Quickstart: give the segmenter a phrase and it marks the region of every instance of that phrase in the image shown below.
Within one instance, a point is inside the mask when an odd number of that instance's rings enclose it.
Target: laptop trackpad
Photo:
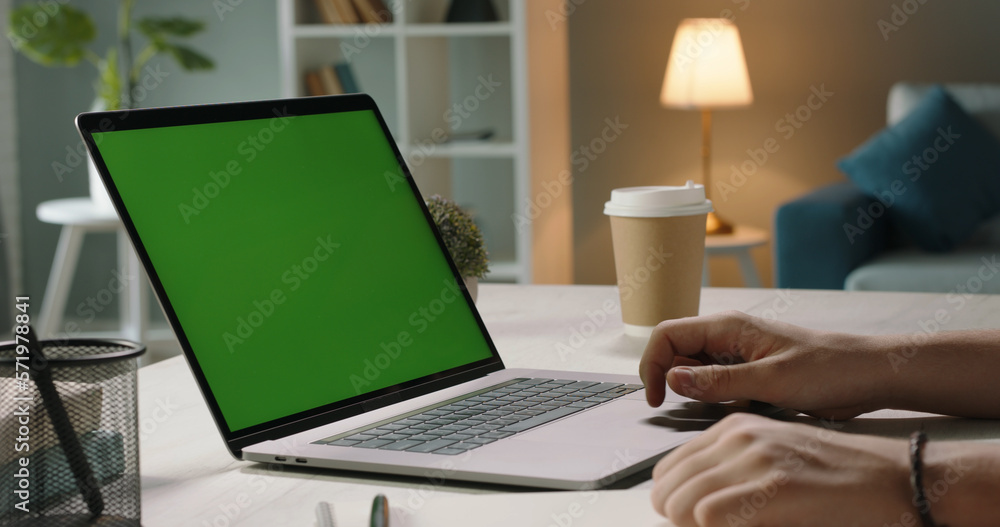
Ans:
[[[676,446],[694,437],[708,426],[687,429],[665,426],[663,421],[671,411],[681,410],[686,403],[670,403],[658,408],[650,408],[645,401],[622,399],[609,404],[603,405],[531,431],[512,439],[516,441],[534,441],[551,443],[620,448],[628,447],[655,451]]]

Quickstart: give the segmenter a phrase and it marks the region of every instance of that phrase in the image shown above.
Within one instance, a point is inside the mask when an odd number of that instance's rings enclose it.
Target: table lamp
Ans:
[[[711,198],[711,110],[748,106],[753,100],[748,73],[738,29],[732,22],[726,19],[684,19],[680,23],[674,38],[668,62],[661,94],[661,104],[667,108],[695,109],[702,110],[702,159],[703,181],[707,197]],[[706,228],[707,234],[725,234],[733,232],[733,227],[714,213],[709,213]]]

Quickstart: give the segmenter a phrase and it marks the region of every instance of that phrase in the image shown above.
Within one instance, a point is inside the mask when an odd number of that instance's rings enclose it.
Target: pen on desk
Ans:
[[[329,503],[321,500],[316,507],[316,512],[318,527],[335,527],[332,515],[332,509]]]
[[[386,496],[383,494],[379,494],[375,496],[372,505],[370,527],[389,527],[389,505]]]

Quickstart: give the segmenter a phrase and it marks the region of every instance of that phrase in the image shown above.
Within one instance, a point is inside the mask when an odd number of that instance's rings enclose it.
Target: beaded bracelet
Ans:
[[[917,508],[923,527],[948,527],[943,525],[938,525],[933,519],[930,513],[930,504],[925,495],[923,483],[922,449],[927,440],[926,434],[921,431],[916,431],[911,434],[910,439],[909,451],[911,466],[910,482],[914,493],[913,501],[913,505]]]

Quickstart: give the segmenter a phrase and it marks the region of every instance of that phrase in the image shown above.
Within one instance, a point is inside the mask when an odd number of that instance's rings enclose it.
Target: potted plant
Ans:
[[[197,34],[204,29],[204,22],[182,17],[144,17],[134,21],[132,14],[135,0],[120,0],[118,17],[118,46],[109,48],[103,57],[87,47],[96,39],[97,29],[92,17],[83,11],[61,2],[26,2],[10,11],[8,22],[7,35],[14,48],[33,61],[42,65],[73,67],[85,60],[98,70],[98,78],[95,84],[96,98],[91,110],[111,110],[132,109],[143,97],[147,88],[140,84],[140,76],[151,59],[164,53],[173,57],[183,70],[208,70],[214,68],[214,61],[199,52],[175,41]],[[99,208],[113,209],[95,167],[90,163],[90,190],[92,199]],[[145,38],[145,44],[133,55],[133,34],[136,29]]]
[[[439,195],[435,195],[426,200],[427,207],[474,301],[478,292],[478,280],[485,277],[488,270],[488,255],[482,235],[471,216],[454,202]]]

